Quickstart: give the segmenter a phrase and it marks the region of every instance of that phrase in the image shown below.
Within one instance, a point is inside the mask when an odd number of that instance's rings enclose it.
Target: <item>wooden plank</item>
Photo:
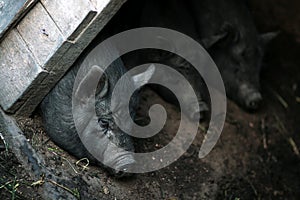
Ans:
[[[2,83],[0,89],[0,104],[5,111],[10,112],[14,112],[22,103],[23,97],[30,85],[32,85],[38,77],[43,71],[33,57],[31,53],[22,39],[16,30],[10,32],[8,36],[2,42],[0,45],[0,79]]]
[[[37,1],[38,0],[0,0],[0,41],[2,38],[15,23],[34,5]]]
[[[41,0],[41,2],[63,34],[68,40],[75,40],[81,32],[90,22],[94,18],[97,13],[95,8],[90,1],[86,0],[82,1],[83,0],[70,0],[66,1],[58,0]],[[72,9],[66,9],[70,7]]]
[[[64,54],[70,46],[71,44],[66,41],[53,21],[41,4],[39,2],[21,22],[17,27],[17,31],[13,32],[18,35],[18,43],[11,48],[7,46],[13,44],[15,39],[11,40],[8,36],[8,40],[2,42],[4,56],[0,58],[0,62],[4,62],[2,76],[6,76],[6,78],[0,80],[6,82],[9,76],[15,77],[15,79],[9,81],[10,85],[5,87],[0,90],[0,95],[5,97],[0,102],[0,104],[6,112],[13,113],[32,96],[40,95],[40,100],[50,90],[36,94],[37,88],[44,87],[42,84],[45,78],[52,72],[52,68]],[[22,56],[25,57],[29,56],[31,59],[28,65],[21,65],[20,58],[16,60],[17,64],[11,63],[7,63],[8,60],[13,59],[9,57],[12,50],[6,50],[9,48],[17,52],[22,52]],[[37,68],[37,65],[39,69],[36,73],[27,77],[26,74],[32,70]],[[35,106],[41,102],[33,99],[30,103]],[[13,68],[16,67],[12,75],[10,68]],[[68,69],[65,67],[64,71]],[[26,80],[23,81],[22,78]]]
[[[30,86],[28,86],[26,94],[24,96],[25,102],[23,102],[23,105],[18,113],[22,113],[22,115],[30,115],[31,113],[41,101],[46,94],[50,91],[51,87],[50,81],[51,77],[59,75],[65,73],[69,66],[61,65],[59,66],[59,70],[54,70],[53,67],[61,60],[65,53],[70,47],[72,44],[68,42],[47,12],[41,3],[38,3],[28,14],[20,23],[17,27],[17,29],[30,50],[41,67],[47,72],[47,77],[42,74],[35,79]],[[59,79],[55,79],[56,82]]]
[[[91,3],[87,4],[86,3],[78,4],[73,3],[67,5],[71,8],[69,13],[76,12],[81,8],[74,7],[79,4],[82,9],[82,5],[86,5],[86,9],[81,12],[67,15],[69,17],[64,17],[67,13],[60,13],[60,15],[53,13],[50,19],[49,13],[56,5],[58,12],[62,10],[55,1],[48,2],[43,0],[44,5],[38,4],[19,25],[18,28],[23,38],[38,59],[41,66],[49,72],[48,76],[43,79],[38,85],[32,85],[36,88],[31,93],[27,94],[28,99],[18,112],[21,115],[28,115],[32,112],[45,96],[73,63],[85,47],[76,49],[76,54],[74,50],[73,55],[65,55],[65,52],[69,49],[72,44],[68,39],[77,36],[76,31],[83,29],[87,26],[83,24],[91,21],[93,16],[97,13],[90,8],[94,8]],[[68,25],[57,27],[57,23],[61,24],[68,24]],[[44,30],[46,25],[48,29],[44,32],[39,30]],[[41,45],[44,48],[36,48]],[[75,25],[70,25],[73,21]],[[57,22],[51,21],[57,19]],[[56,41],[58,43],[53,43],[52,41]],[[49,9],[47,12],[45,8]],[[60,61],[60,64],[56,63]],[[65,7],[62,9],[66,10]],[[64,19],[65,23],[62,22]]]
[[[13,113],[17,115],[27,116],[32,113],[45,96],[72,65],[87,46],[101,30],[123,4],[126,0],[103,0],[99,1],[95,0],[72,0],[68,1],[60,0],[41,0],[41,3],[37,3],[8,36],[2,42],[0,48],[0,80],[5,83],[5,87],[0,88],[0,104],[6,112]]]
[[[54,59],[61,56],[65,52],[68,47],[63,46],[65,39],[64,37],[58,28],[55,23],[44,8],[41,3],[38,3],[26,16],[20,23],[17,28],[20,34],[37,60],[40,66],[49,71],[51,71],[51,66],[45,64],[51,59]]]
[[[103,0],[99,1],[95,0],[96,1],[91,1],[97,11],[96,17],[91,21],[71,45],[65,53],[59,60],[59,62],[52,66],[51,71],[47,77],[41,82],[39,87],[36,88],[35,93],[31,95],[28,99],[18,111],[16,115],[26,116],[31,114],[44,97],[54,86],[57,82],[73,64],[81,53],[103,28],[114,15],[127,0]]]

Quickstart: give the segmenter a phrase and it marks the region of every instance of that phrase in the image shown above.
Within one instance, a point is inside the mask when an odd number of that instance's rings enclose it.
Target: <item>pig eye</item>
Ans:
[[[98,121],[101,128],[104,129],[108,129],[109,125],[109,121],[105,119],[99,119]]]

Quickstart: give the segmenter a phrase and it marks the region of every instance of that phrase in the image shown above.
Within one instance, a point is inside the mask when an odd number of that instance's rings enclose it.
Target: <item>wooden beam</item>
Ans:
[[[9,83],[8,85],[0,89],[0,105],[6,112],[13,113],[20,116],[29,116],[35,109],[45,96],[72,65],[87,46],[102,29],[122,5],[127,0],[103,0],[99,1],[93,0],[70,0],[66,1],[62,0],[41,0],[22,20],[0,45],[0,79],[5,83]],[[25,78],[23,75],[34,69],[35,74]],[[21,61],[23,57],[27,58],[29,65],[24,65]],[[8,72],[12,68],[16,69],[12,72]],[[14,58],[15,62],[8,62]],[[22,82],[18,79],[27,80]],[[12,81],[11,77],[15,77]]]

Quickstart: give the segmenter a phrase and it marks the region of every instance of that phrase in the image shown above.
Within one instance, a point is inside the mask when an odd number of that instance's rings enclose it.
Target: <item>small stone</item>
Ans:
[[[106,196],[107,195],[110,193],[107,187],[105,185],[103,188],[103,192]]]
[[[251,122],[249,122],[249,127],[254,128],[254,124]]]

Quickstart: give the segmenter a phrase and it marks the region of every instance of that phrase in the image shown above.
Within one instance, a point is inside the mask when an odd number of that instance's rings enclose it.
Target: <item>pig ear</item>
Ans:
[[[232,25],[228,23],[224,23],[221,28],[220,31],[220,33],[203,39],[202,38],[201,43],[204,47],[204,48],[208,49],[212,47],[216,44],[224,39],[230,35],[230,34],[235,33],[234,29]]]
[[[149,67],[146,71],[139,74],[135,75],[132,77],[135,87],[138,88],[148,83],[153,76],[153,75],[155,71],[155,65],[153,64],[149,66]]]
[[[104,96],[107,93],[108,89],[108,82],[103,70],[98,66],[94,65],[88,72],[85,77],[81,80],[75,93],[75,97],[81,101],[85,102],[97,93],[97,96],[99,93],[100,98]],[[98,82],[97,88],[95,88],[95,82]],[[99,80],[100,75],[101,79]]]
[[[280,34],[280,31],[275,31],[277,32],[271,32],[265,33],[260,35],[260,39],[261,43],[265,46],[267,45]]]
[[[201,43],[204,47],[204,48],[208,49],[215,45],[217,43],[221,40],[226,37],[227,33],[224,33],[216,35],[206,38],[202,39],[201,42]]]
[[[201,40],[201,44],[202,44],[204,48],[208,49],[210,48],[220,41],[226,37],[228,33],[226,32],[222,33],[219,33],[221,34],[211,36],[203,39]]]

